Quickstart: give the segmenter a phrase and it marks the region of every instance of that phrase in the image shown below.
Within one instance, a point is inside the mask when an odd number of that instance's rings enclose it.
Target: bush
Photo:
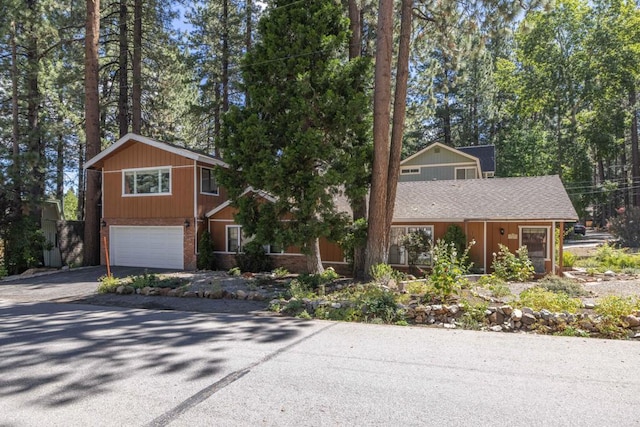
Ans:
[[[403,236],[401,243],[407,252],[408,258],[408,265],[413,266],[420,264],[420,258],[422,254],[427,253],[431,250],[431,236],[424,229],[418,229]]]
[[[371,266],[370,271],[371,276],[376,283],[382,285],[387,285],[394,275],[394,269],[389,265],[384,263],[380,263]]]
[[[459,293],[462,286],[463,276],[467,273],[469,268],[468,259],[468,253],[470,246],[461,254],[458,253],[455,244],[446,242],[439,239],[433,249],[433,264],[432,271],[428,279],[430,284],[432,284],[438,297],[445,299],[450,295]]]
[[[274,269],[272,273],[277,278],[282,278],[288,275],[289,275],[289,271],[286,268],[282,267],[278,267]]]
[[[367,234],[367,228],[368,224],[366,219],[361,218],[354,221],[339,241],[338,243],[343,252],[345,259],[349,265],[353,265],[355,249],[358,248],[364,248],[366,244]]]
[[[122,284],[122,280],[113,276],[103,276],[98,279],[99,284],[97,292],[101,294],[110,293],[115,293],[117,288]]]
[[[272,271],[272,259],[267,255],[262,245],[256,241],[252,241],[244,245],[243,252],[236,255],[236,263],[242,272],[255,272],[253,273],[261,272]]]
[[[620,271],[626,268],[635,268],[640,267],[640,255],[636,254],[629,254],[625,249],[617,249],[607,244],[604,244],[598,248],[595,258],[598,263],[598,267],[603,270],[611,269],[610,270]]]
[[[573,268],[575,264],[577,259],[576,255],[568,251],[564,251],[563,254],[563,266],[569,268]]]
[[[241,275],[241,271],[239,267],[234,267],[230,269],[229,269],[227,273],[230,277],[231,276],[237,277]]]
[[[393,323],[403,319],[404,311],[398,307],[393,294],[387,290],[374,286],[369,286],[360,298],[358,305],[363,313],[365,321],[373,322],[377,319],[384,323]]]
[[[566,311],[570,313],[575,313],[582,307],[582,303],[579,299],[571,298],[566,293],[555,293],[543,288],[539,286],[535,286],[524,291],[520,294],[518,305],[524,307],[528,307],[537,311],[544,309],[553,312],[561,312]]]
[[[596,313],[604,317],[615,320],[620,320],[621,317],[629,315],[639,310],[640,310],[640,301],[635,298],[610,295],[602,298],[599,302],[595,309]]]
[[[535,270],[528,256],[528,252],[525,246],[521,247],[513,254],[510,252],[507,246],[499,244],[500,249],[498,254],[494,253],[492,267],[496,276],[504,280],[526,281],[532,278]]]
[[[213,243],[209,232],[205,231],[202,235],[199,241],[199,252],[197,258],[197,268],[201,270],[214,270],[216,269]]]
[[[563,293],[572,298],[590,295],[580,284],[568,279],[555,276],[547,276],[538,282],[538,286],[555,293]]]
[[[447,229],[445,233],[442,238],[443,241],[454,244],[456,249],[459,253],[463,253],[466,243],[466,236],[462,228],[458,225],[452,224]]]

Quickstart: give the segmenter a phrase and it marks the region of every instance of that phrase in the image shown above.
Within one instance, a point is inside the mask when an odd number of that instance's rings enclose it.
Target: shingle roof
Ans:
[[[480,145],[482,146],[477,146],[457,147],[456,149],[470,155],[474,156],[480,160],[481,167],[483,172],[495,172],[496,168],[495,151],[495,145]]]
[[[394,222],[414,220],[439,220],[443,221],[484,220],[576,220],[578,216],[559,177],[552,176],[458,180],[427,181],[419,182],[399,182],[395,205]]]

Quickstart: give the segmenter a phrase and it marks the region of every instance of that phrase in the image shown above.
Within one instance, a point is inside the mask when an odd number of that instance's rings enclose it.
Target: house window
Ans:
[[[418,174],[420,173],[420,169],[418,168],[402,168],[400,172],[403,175],[407,175]]]
[[[227,245],[226,252],[233,252],[237,253],[242,252],[243,241],[242,234],[242,227],[234,225],[232,226],[227,226],[226,231],[227,229]]]
[[[476,173],[476,168],[472,167],[465,167],[463,168],[455,168],[455,172],[456,180],[473,179],[477,178]]]
[[[171,167],[164,167],[162,168],[148,168],[123,171],[123,195],[152,195],[171,194]]]
[[[213,170],[208,168],[201,168],[201,193],[214,195],[218,195],[218,187]]]
[[[528,255],[534,266],[536,272],[541,273],[545,272],[545,260],[549,259],[549,228],[545,227],[520,227],[520,246],[527,246]]]
[[[433,242],[433,226],[413,226],[411,227],[392,227],[390,235],[389,264],[398,265],[407,265],[409,261],[409,254],[407,250],[403,245],[403,239],[406,234],[418,231],[424,232],[428,237],[431,243]],[[432,261],[432,256],[430,251],[417,254],[416,261],[416,265],[425,266],[431,265]]]

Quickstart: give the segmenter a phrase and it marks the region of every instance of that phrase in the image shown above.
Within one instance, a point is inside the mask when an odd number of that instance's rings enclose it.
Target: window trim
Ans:
[[[242,253],[243,244],[242,233],[242,225],[232,224],[230,225],[226,225],[225,230],[225,252],[230,253]],[[229,231],[231,228],[238,229],[238,249],[235,251],[231,251],[229,245]]]
[[[200,166],[200,194],[214,196],[218,196],[219,194],[219,185],[217,182],[217,178],[216,180],[214,176],[216,187],[215,192],[207,192],[203,190],[203,174],[204,170],[209,170],[207,171],[213,172],[213,168],[208,168]]]
[[[551,228],[550,226],[536,225],[520,225],[519,228],[519,247],[523,247],[523,229],[527,228],[540,229],[544,229],[546,232],[546,251],[544,261],[551,261],[551,243],[550,238]]]
[[[400,170],[400,175],[420,175],[421,171],[421,167],[419,166],[417,167],[402,167]]]
[[[122,189],[122,197],[140,197],[159,196],[163,196],[172,195],[172,166],[153,166],[155,167],[134,168],[122,169],[121,179]],[[169,173],[169,187],[168,192],[144,193],[126,193],[125,190],[126,189],[125,180],[126,174],[132,172],[134,173],[148,171],[152,171],[157,169],[158,173],[166,169]],[[136,185],[137,177],[134,175],[134,189]]]
[[[476,179],[478,178],[477,169],[476,167],[462,166],[460,167],[455,167],[454,170],[454,179],[457,180],[462,180],[464,179],[459,179],[457,176],[457,172],[460,170],[465,170],[465,176],[464,180],[470,179]],[[474,172],[475,178],[467,178],[467,171],[468,171],[471,170]]]

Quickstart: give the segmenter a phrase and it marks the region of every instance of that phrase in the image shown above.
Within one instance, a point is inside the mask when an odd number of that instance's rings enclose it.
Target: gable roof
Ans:
[[[419,220],[448,221],[483,220],[544,220],[575,221],[578,216],[559,177],[554,175],[552,176],[459,180],[399,182],[395,204],[394,222],[403,222]]]
[[[400,166],[401,165],[405,164],[415,158],[435,148],[439,148],[447,150],[468,158],[472,161],[476,162],[480,167],[479,159],[471,154],[463,152],[457,149],[438,142],[436,142],[417,152],[405,159],[400,162]]]
[[[268,201],[272,203],[276,202],[276,198],[265,192],[261,190],[255,190],[251,187],[247,187],[241,194],[240,197],[241,197],[249,193],[254,193]],[[205,217],[209,218],[213,216],[224,209],[232,204],[232,202],[230,198],[223,203],[219,205],[205,214]]]
[[[495,145],[480,145],[476,146],[458,147],[457,150],[461,152],[469,154],[479,159],[481,166],[483,172],[495,172],[496,168],[495,151]]]
[[[193,160],[212,165],[227,167],[226,163],[214,157],[188,149],[175,146],[132,133],[128,133],[113,144],[85,163],[84,169],[96,168],[107,158],[124,146],[132,142],[137,142],[182,156]]]

